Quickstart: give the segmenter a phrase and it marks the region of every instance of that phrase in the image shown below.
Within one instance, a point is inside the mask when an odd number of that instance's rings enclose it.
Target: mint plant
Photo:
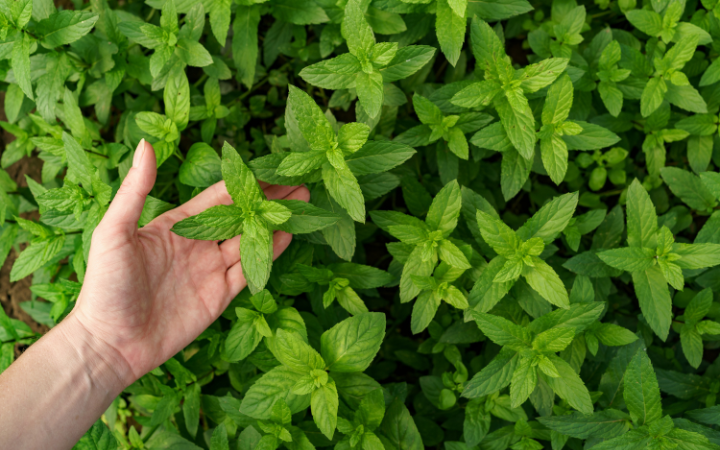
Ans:
[[[245,450],[380,449],[519,450],[599,448],[715,448],[720,365],[716,350],[720,328],[720,203],[718,8],[717,2],[602,0],[595,1],[325,0],[148,0],[144,2],[15,0],[0,2],[0,46],[5,142],[0,158],[0,262],[5,263],[0,298],[0,371],[6,370],[21,350],[70,315],[85,281],[93,234],[132,166],[134,150],[143,138],[154,146],[159,173],[138,223],[140,228],[223,180],[232,201],[173,224],[176,239],[237,240],[247,289],[232,300],[219,319],[186,348],[127,388],[76,448]],[[308,187],[310,202],[267,200],[264,184]],[[273,263],[272,238],[278,230],[293,234],[292,244]],[[29,286],[27,302],[17,293]]]
[[[321,353],[317,352],[295,332],[279,329],[269,342],[269,349],[281,364],[268,372],[251,387],[243,401],[239,412],[258,419],[270,418],[270,412],[277,402],[283,399],[291,405],[290,410],[303,410],[310,404],[315,423],[322,433],[329,439],[333,437],[337,424],[339,402],[338,389],[333,377],[336,373],[340,375],[361,373],[368,367],[378,351],[385,332],[385,317],[380,313],[364,313],[342,321],[321,336]]]
[[[471,310],[470,317],[476,321],[480,329],[495,343],[504,347],[491,363],[472,378],[464,388],[463,395],[470,398],[485,396],[493,393],[510,385],[511,406],[516,407],[525,402],[536,389],[551,390],[569,403],[572,407],[585,414],[591,413],[593,408],[589,392],[583,382],[567,361],[554,354],[563,350],[573,341],[575,334],[581,332],[602,314],[602,304],[589,303],[570,308],[569,313],[558,310],[535,321],[531,322],[526,329],[502,317]],[[578,321],[572,322],[573,317],[583,317]],[[542,388],[539,379],[543,382]]]
[[[482,238],[498,254],[490,262],[470,293],[469,302],[473,309],[483,312],[490,311],[502,299],[521,276],[545,301],[562,308],[569,308],[569,296],[561,280],[552,267],[539,257],[545,249],[567,226],[575,210],[578,195],[567,194],[553,200],[544,206],[516,232],[496,217],[481,210],[477,211],[477,221]]]
[[[531,159],[534,152],[535,136],[535,120],[525,95],[536,92],[552,83],[563,71],[568,63],[566,58],[553,58],[527,67],[518,75],[510,63],[499,38],[486,22],[478,19],[473,21],[471,31],[472,49],[480,68],[485,71],[485,80],[471,85],[456,94],[452,99],[453,103],[459,106],[470,107],[493,105],[499,116],[505,134],[520,155],[527,160]]]
[[[628,189],[627,232],[628,247],[603,251],[597,254],[601,260],[611,267],[631,273],[635,290],[641,310],[652,330],[663,340],[667,338],[671,320],[671,299],[666,287],[669,283],[676,290],[684,290],[684,277],[682,269],[700,269],[720,264],[720,248],[717,243],[689,244],[676,243],[671,231],[665,226],[658,228],[657,217],[652,201],[645,190],[636,179]]]
[[[386,231],[401,240],[403,249],[409,254],[407,261],[404,265],[400,282],[400,298],[402,302],[409,302],[419,294],[421,289],[414,283],[413,276],[427,276],[431,275],[438,261],[441,260],[454,267],[467,270],[470,266],[464,253],[448,238],[456,226],[460,212],[461,194],[457,182],[451,182],[440,191],[431,204],[425,221],[394,211],[375,211],[370,214],[374,222]]]
[[[435,49],[427,46],[408,46],[400,48],[397,43],[385,42],[377,43],[373,30],[365,18],[361,0],[348,0],[344,12],[341,29],[342,36],[345,38],[349,52],[338,57],[317,63],[304,68],[300,75],[306,82],[327,89],[355,89],[361,107],[370,118],[378,117],[384,99],[384,84],[400,80],[410,76],[426,64],[433,56]]]
[[[272,267],[273,252],[272,247],[272,232],[277,229],[292,233],[309,233],[335,223],[340,217],[298,200],[267,200],[250,170],[231,146],[225,144],[223,151],[222,173],[229,193],[233,199],[235,205],[221,205],[215,206],[195,216],[184,219],[173,226],[173,232],[186,238],[208,240],[226,240],[241,234],[240,247],[240,257],[253,262],[242,267],[251,293],[260,292],[265,286],[269,278]]]
[[[696,368],[700,365],[703,356],[702,335],[715,335],[720,334],[720,323],[710,320],[702,320],[707,314],[712,304],[712,291],[708,289],[704,289],[697,294],[688,304],[683,315],[679,316],[684,322],[680,330],[681,345],[684,353],[690,365]]]
[[[324,308],[328,308],[336,300],[341,307],[351,315],[356,315],[369,311],[355,289],[372,289],[381,287],[394,281],[394,277],[387,272],[368,266],[351,263],[339,263],[327,267],[319,266],[313,267],[299,264],[294,267],[297,272],[282,276],[283,287],[282,291],[290,295],[303,292],[307,292],[314,296],[321,297]]]

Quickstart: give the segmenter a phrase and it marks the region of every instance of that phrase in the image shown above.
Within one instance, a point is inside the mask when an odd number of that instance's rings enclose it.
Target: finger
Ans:
[[[157,170],[155,153],[153,147],[142,138],[135,151],[133,158],[133,165],[111,203],[100,225],[101,227],[110,225],[124,227],[129,231],[137,230],[137,224],[143,209],[145,201],[155,182]]]
[[[241,262],[237,262],[226,271],[226,282],[230,291],[230,300],[236,296],[239,292],[247,286],[246,280],[242,272]],[[288,247],[292,240],[292,235],[282,231],[275,231],[273,238],[273,260],[276,260]]]
[[[239,254],[240,240],[241,236],[237,236],[228,240],[227,240],[220,245],[222,255],[227,267],[233,266],[235,264],[240,260],[240,252]],[[294,190],[283,199],[294,200],[309,201],[310,194],[307,188],[302,186]]]
[[[232,205],[233,201],[226,188],[224,180],[209,187],[187,202],[176,208],[164,214],[172,219],[173,223],[198,214],[213,206],[220,205]],[[259,183],[269,200],[282,198],[300,187],[298,186],[289,186],[269,185],[265,183]]]

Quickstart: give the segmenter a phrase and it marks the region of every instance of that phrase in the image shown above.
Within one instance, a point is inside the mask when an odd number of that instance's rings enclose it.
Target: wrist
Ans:
[[[90,332],[75,315],[70,313],[53,331],[58,333],[58,345],[66,346],[85,375],[85,380],[100,391],[114,398],[119,394],[136,379],[128,363],[119,351]]]

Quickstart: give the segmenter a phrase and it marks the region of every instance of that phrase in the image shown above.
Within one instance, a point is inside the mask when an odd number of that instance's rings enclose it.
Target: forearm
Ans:
[[[32,346],[0,376],[0,448],[27,449],[70,449],[109,406],[113,400],[131,380],[132,375],[126,362],[119,354],[89,334],[77,320],[71,315]]]

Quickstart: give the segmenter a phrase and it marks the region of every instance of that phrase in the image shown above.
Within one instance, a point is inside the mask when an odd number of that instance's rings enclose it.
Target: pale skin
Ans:
[[[240,235],[224,242],[191,240],[176,235],[170,231],[174,223],[219,204],[233,204],[223,182],[210,187],[188,202],[160,216],[140,230],[137,225],[145,200],[155,181],[156,161],[153,147],[142,140],[134,154],[133,166],[93,235],[85,282],[75,307],[66,318],[32,346],[0,376],[0,449],[70,449],[101,415],[124,389],[146,373],[162,364],[189,344],[223,312],[230,302],[247,284],[242,272],[239,250]],[[309,201],[309,192],[305,187],[264,185],[260,183],[268,199],[292,199]],[[290,243],[293,236],[278,230],[274,235],[274,258],[278,257]]]

